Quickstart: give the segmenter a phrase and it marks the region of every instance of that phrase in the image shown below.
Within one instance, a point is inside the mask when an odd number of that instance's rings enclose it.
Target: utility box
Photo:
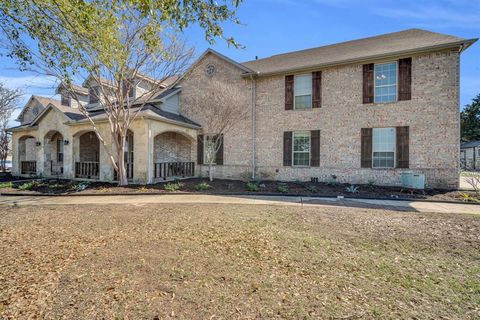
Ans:
[[[421,174],[414,174],[414,173],[410,171],[406,171],[401,173],[402,187],[404,188],[411,189],[424,190],[425,188],[425,175]]]

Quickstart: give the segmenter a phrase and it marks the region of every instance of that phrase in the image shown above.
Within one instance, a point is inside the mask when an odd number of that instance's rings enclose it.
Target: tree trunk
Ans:
[[[118,168],[117,172],[118,184],[119,186],[123,186],[128,185],[128,180],[126,172],[124,148],[125,148],[125,137],[119,137],[120,143],[119,142],[118,155],[118,159],[117,166]]]
[[[211,163],[209,163],[209,181],[212,182],[213,180],[213,164]]]

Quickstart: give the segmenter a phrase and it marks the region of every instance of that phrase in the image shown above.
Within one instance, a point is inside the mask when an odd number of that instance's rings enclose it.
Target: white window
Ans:
[[[311,147],[310,138],[310,131],[303,131],[301,132],[293,132],[293,166],[310,166],[310,145]]]
[[[392,102],[397,101],[397,97],[398,67],[397,62],[390,62],[392,63],[375,64],[375,103],[381,103]]]
[[[294,83],[294,109],[312,109],[312,74],[299,75],[295,76]]]
[[[394,168],[395,166],[396,135],[396,131],[395,128],[373,128],[373,168]]]
[[[215,164],[216,156],[216,150],[214,150],[218,147],[216,144],[214,139],[216,135],[205,135],[204,138],[204,144],[203,142],[204,150],[204,164],[211,164],[209,163]]]

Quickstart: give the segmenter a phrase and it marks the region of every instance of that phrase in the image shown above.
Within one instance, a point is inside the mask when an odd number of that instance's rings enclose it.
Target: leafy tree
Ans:
[[[145,103],[157,94],[163,81],[170,76],[182,73],[190,61],[193,51],[185,46],[179,38],[183,30],[193,25],[199,25],[204,31],[206,40],[212,44],[217,38],[224,39],[230,45],[239,46],[233,38],[224,36],[221,24],[226,21],[237,23],[236,10],[242,0],[170,0],[166,1],[134,0],[7,0],[0,2],[0,27],[7,38],[3,43],[6,54],[17,62],[22,70],[34,70],[57,78],[71,97],[79,102],[77,91],[72,83],[88,79],[98,88],[97,95],[108,119],[112,144],[107,143],[98,130],[95,121],[87,109],[80,108],[90,121],[93,128],[108,154],[113,167],[117,171],[120,185],[128,184],[124,162],[124,149],[127,132],[132,122],[143,108]],[[141,96],[131,100],[128,93],[137,77],[146,75],[150,80],[150,89]]]
[[[461,113],[461,138],[464,142],[480,140],[480,94],[473,99],[472,103],[468,104]]]
[[[4,86],[4,84],[0,82],[0,171],[1,169],[4,173],[6,169],[6,159],[9,153],[10,141],[10,136],[7,130],[9,120],[13,112],[17,107],[17,105],[22,94],[21,90],[17,89],[10,89]]]

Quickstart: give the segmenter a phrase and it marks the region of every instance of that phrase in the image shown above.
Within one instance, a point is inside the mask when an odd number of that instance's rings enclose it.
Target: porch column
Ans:
[[[149,163],[149,132],[148,125],[149,121],[137,121],[139,122],[134,122],[130,130],[133,132],[133,148],[134,152],[133,171],[133,179],[134,183],[144,184],[148,182],[149,170],[150,172]]]
[[[68,144],[63,146],[63,176],[68,179],[72,179],[75,178],[74,165],[74,141],[73,136],[65,136],[63,141],[68,141]]]

